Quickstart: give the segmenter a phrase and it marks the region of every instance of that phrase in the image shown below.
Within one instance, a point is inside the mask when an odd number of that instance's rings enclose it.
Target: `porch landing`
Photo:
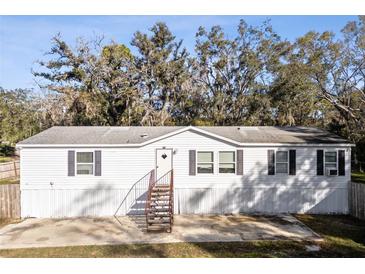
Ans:
[[[126,216],[122,217],[92,218],[43,219],[27,219],[19,223],[8,225],[0,229],[0,249],[67,246],[86,245],[95,245],[139,243],[162,243],[185,242],[234,242],[258,240],[322,240],[318,235],[291,215],[262,216],[258,215],[219,215],[215,216],[187,215],[174,215],[175,220],[172,233],[145,233],[145,216],[137,217]]]

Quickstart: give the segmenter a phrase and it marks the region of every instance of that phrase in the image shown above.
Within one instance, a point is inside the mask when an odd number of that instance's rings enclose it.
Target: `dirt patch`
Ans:
[[[270,215],[268,216],[263,216],[258,219],[262,222],[264,222],[268,221],[281,225],[293,225],[293,222],[290,220],[286,220],[288,219],[281,217],[283,216],[274,216]]]
[[[39,238],[35,241],[40,242],[49,240],[49,237],[42,237],[40,238]]]
[[[23,221],[24,220],[18,219],[14,219],[4,218],[0,218],[0,228],[1,228],[7,225],[12,224],[19,223]]]

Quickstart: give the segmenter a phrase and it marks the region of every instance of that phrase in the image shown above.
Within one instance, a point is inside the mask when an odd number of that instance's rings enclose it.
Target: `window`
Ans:
[[[76,163],[77,167],[77,174],[80,175],[92,175],[93,173],[93,164],[94,166],[93,159],[93,152],[77,152],[77,159]]]
[[[277,151],[276,154],[276,173],[288,173],[288,151]]]
[[[219,173],[235,173],[235,152],[231,151],[227,152],[219,152]]]
[[[337,167],[337,152],[335,151],[326,151],[325,154],[325,169],[330,168],[336,169]]]
[[[197,152],[197,173],[214,173],[214,159],[213,152]]]

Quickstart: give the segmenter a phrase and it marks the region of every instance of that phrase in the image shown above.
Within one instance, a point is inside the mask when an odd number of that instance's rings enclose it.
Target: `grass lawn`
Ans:
[[[315,243],[309,242],[287,241],[262,241],[246,242],[224,243],[185,243],[163,244],[144,244],[92,246],[77,246],[54,248],[41,248],[6,250],[0,250],[0,257],[180,257],[286,257],[365,257],[365,221],[360,221],[354,218],[347,216],[302,215],[296,215],[296,217],[315,231],[324,237],[324,241]],[[321,247],[321,251],[313,252],[307,251],[305,246],[316,244]]]
[[[0,163],[11,162],[9,161],[14,161],[14,159],[15,158],[11,157],[0,156]]]
[[[9,184],[19,184],[19,178],[10,178],[6,179],[0,179],[0,185]]]
[[[365,173],[357,172],[353,172],[351,175],[351,179],[353,182],[364,183],[365,185]]]

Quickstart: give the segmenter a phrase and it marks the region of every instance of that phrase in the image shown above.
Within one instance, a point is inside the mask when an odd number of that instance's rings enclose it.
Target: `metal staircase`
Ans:
[[[159,178],[155,182],[154,180],[150,181],[148,190],[147,195],[145,211],[147,232],[152,231],[164,231],[171,232],[173,223],[173,203],[174,199],[173,186],[173,170],[171,170]]]

